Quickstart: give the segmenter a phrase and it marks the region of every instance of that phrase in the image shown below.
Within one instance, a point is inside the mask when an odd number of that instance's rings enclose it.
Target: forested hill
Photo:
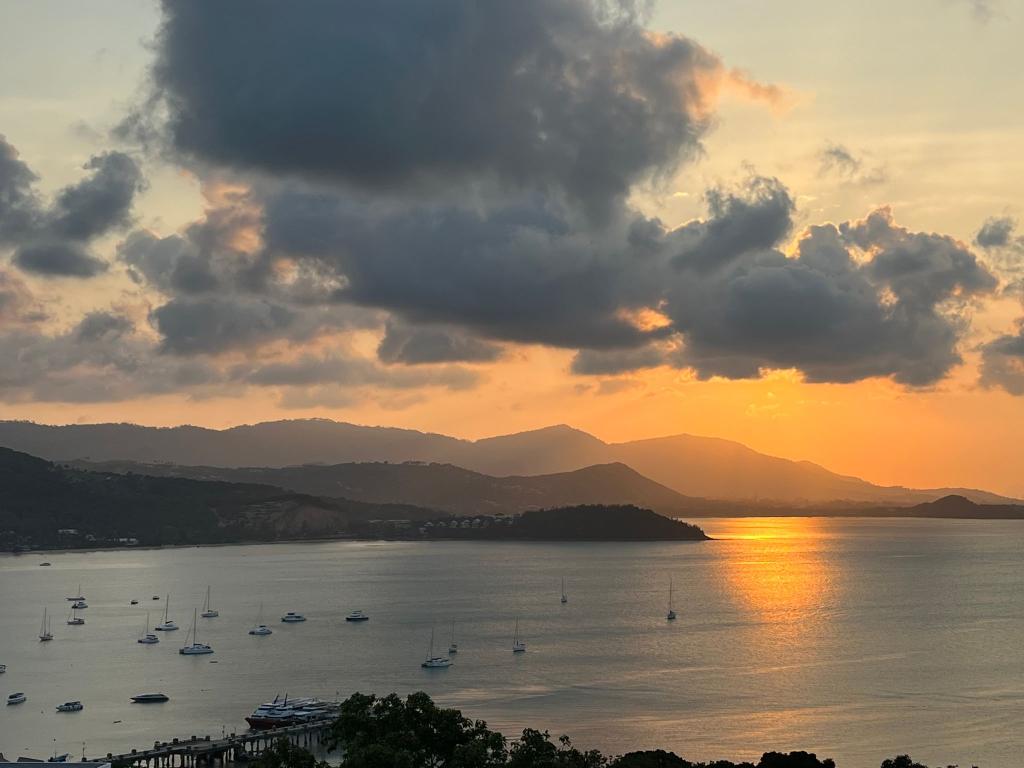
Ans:
[[[245,540],[297,539],[345,535],[353,524],[372,519],[423,519],[437,515],[436,511],[405,505],[377,504],[320,498],[263,485],[90,472],[71,469],[7,449],[0,449],[0,548],[102,546],[136,540],[139,545],[220,543]]]

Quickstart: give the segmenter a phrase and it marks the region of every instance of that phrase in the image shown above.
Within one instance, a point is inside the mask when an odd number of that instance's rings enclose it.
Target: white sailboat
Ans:
[[[194,617],[191,629],[192,643],[186,645],[179,649],[179,654],[184,655],[202,655],[215,653],[211,646],[199,642],[197,637],[198,621],[198,610],[194,608]]]
[[[454,654],[458,652],[458,645],[455,640],[455,623],[453,619],[451,626],[451,636],[450,643],[448,649],[449,655]]]
[[[76,604],[72,606],[72,610],[66,623],[72,626],[79,626],[85,624],[85,619],[77,615],[77,611],[78,609],[74,606],[78,604]]]
[[[432,627],[431,631],[430,642],[427,654],[425,660],[421,663],[421,667],[426,668],[446,668],[450,666],[452,662],[447,656],[434,656],[434,628]]]
[[[208,584],[204,605],[204,609],[200,616],[207,618],[219,617],[219,612],[211,607],[211,588]]]
[[[81,590],[81,584],[79,584],[76,592],[76,596],[67,596],[66,599],[67,601],[76,602],[85,600]]]
[[[565,588],[565,580],[563,576],[561,581],[562,585],[560,602],[565,605],[568,601],[568,600]]]
[[[668,611],[666,617],[668,621],[676,620],[677,615],[673,608],[673,584],[671,576],[670,579],[668,602]]]
[[[526,642],[519,636],[519,620],[517,616],[516,620],[512,648],[512,653],[521,653],[527,650]]]
[[[260,605],[257,621],[253,628],[248,631],[248,635],[260,636],[264,636],[272,634],[272,630],[262,622],[263,609],[263,605],[261,602]]]
[[[179,629],[178,625],[173,621],[169,619],[169,595],[168,593],[165,603],[165,614],[163,622],[154,627],[154,631],[174,631]]]
[[[50,628],[50,622],[47,614],[47,610],[44,606],[44,611],[39,636],[39,640],[42,642],[50,641],[54,638]]]
[[[136,641],[141,644],[155,644],[160,642],[159,638],[156,634],[149,632],[149,612],[146,613],[146,622],[144,631]]]

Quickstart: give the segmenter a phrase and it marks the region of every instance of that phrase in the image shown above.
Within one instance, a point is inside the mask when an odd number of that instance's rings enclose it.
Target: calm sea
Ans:
[[[244,729],[244,715],[275,694],[345,696],[352,692],[427,691],[443,704],[458,707],[509,735],[528,725],[570,735],[577,744],[613,753],[660,746],[692,759],[757,757],[763,749],[806,749],[837,758],[841,768],[873,767],[899,750],[925,762],[998,768],[1024,765],[1024,522],[923,520],[719,519],[698,521],[717,540],[704,543],[316,543],[0,557],[0,659],[9,669],[0,679],[0,693],[26,691],[29,703],[0,709],[0,750],[9,758],[67,752],[96,756],[174,737]],[[200,620],[199,638],[216,648],[211,657],[181,657],[177,652],[209,584],[220,618]],[[453,619],[460,652],[449,670],[420,669],[433,625],[439,651],[447,647]],[[135,643],[146,619],[160,621],[168,592],[171,616],[183,627],[153,647]],[[89,604],[85,627],[66,626],[67,601],[80,584]],[[128,696],[157,690],[172,696],[165,705],[131,705]],[[53,616],[54,642],[36,640],[44,605]],[[516,616],[530,650],[519,656],[509,650]],[[247,636],[261,606],[272,637]],[[57,715],[54,706],[70,698],[84,701],[84,712]],[[674,582],[678,621],[665,622],[670,576]],[[306,613],[306,624],[281,625],[279,616],[289,609]],[[356,608],[373,617],[363,625],[345,624],[343,615]],[[560,578],[565,577],[569,602],[560,605]]]

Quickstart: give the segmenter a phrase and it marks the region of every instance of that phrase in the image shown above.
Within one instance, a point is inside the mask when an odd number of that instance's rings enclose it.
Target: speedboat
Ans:
[[[160,600],[160,597],[157,595],[153,595],[151,599],[154,601],[156,601]]]
[[[264,636],[272,634],[272,630],[268,626],[264,624],[258,624],[248,631],[248,635],[260,636]]]
[[[38,565],[41,567],[47,567],[51,566],[51,563],[49,562],[43,562]]]
[[[73,603],[72,608],[77,610],[80,609],[84,609],[88,608],[87,603],[83,600],[79,600]]]
[[[359,622],[368,621],[370,617],[361,610],[353,611],[345,617],[345,620],[351,622]]]
[[[84,710],[84,705],[79,701],[69,701],[57,706],[55,711],[62,712],[72,712]]]
[[[2,674],[6,672],[6,665],[4,664],[0,664],[0,674]]]
[[[14,705],[22,703],[26,701],[27,697],[25,693],[21,692],[11,693],[7,698],[7,705]]]
[[[159,703],[168,701],[169,697],[165,694],[161,693],[146,693],[144,694],[140,694],[130,697],[134,703]]]
[[[281,621],[285,623],[298,623],[306,621],[306,619],[302,614],[290,611],[281,617]]]
[[[451,659],[446,656],[443,657],[432,657],[428,658],[421,663],[421,667],[426,668],[446,668],[452,665]]]
[[[130,600],[130,605],[137,605],[139,601],[137,599],[134,599]]]

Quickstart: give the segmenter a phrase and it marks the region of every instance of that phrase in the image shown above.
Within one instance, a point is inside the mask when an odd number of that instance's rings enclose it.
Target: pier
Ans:
[[[105,757],[90,759],[89,762],[109,763],[113,766],[132,766],[138,768],[193,768],[233,762],[243,762],[255,758],[280,739],[284,738],[297,745],[308,748],[319,744],[323,734],[334,722],[333,718],[319,720],[277,728],[240,734],[232,733],[218,739],[208,736],[200,737],[192,736],[188,739],[174,739],[168,742],[155,742],[152,748],[119,754],[108,753]]]

